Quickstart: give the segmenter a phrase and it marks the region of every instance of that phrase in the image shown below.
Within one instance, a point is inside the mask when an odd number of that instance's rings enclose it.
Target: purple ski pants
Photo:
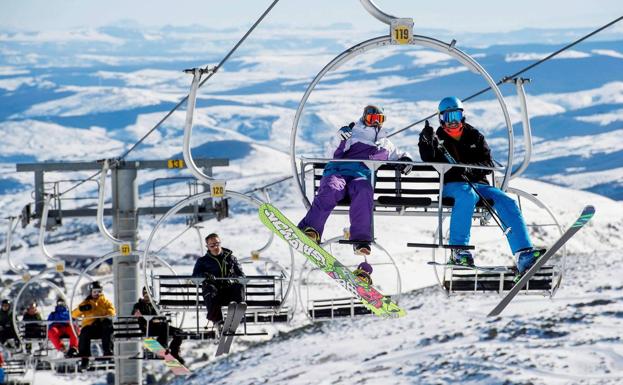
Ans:
[[[348,195],[351,200],[349,211],[350,225],[350,239],[354,240],[371,241],[371,223],[373,207],[373,190],[371,184],[366,178],[334,174],[325,176],[321,179],[319,188],[310,209],[298,225],[299,228],[312,227],[322,235],[326,221],[331,212],[338,202]]]

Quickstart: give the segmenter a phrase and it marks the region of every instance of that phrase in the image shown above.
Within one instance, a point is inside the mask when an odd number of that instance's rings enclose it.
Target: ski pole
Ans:
[[[479,197],[485,207],[491,215],[494,220],[503,232],[504,235],[506,235],[511,231],[511,227],[507,226],[498,215],[493,208],[482,194],[478,191],[476,187],[465,175],[461,175],[462,179],[468,183],[469,185]],[[438,143],[438,147],[442,152],[445,158],[452,164],[458,164],[445,147],[440,139],[435,135]]]

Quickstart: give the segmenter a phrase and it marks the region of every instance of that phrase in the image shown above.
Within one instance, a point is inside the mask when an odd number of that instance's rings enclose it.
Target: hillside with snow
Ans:
[[[447,297],[437,285],[429,250],[406,248],[406,242],[431,242],[437,218],[376,216],[376,241],[395,262],[376,247],[369,261],[375,266],[374,283],[386,293],[397,294],[399,271],[402,295],[400,301],[409,314],[398,320],[381,320],[371,316],[312,323],[306,317],[307,300],[348,294],[323,276],[310,274],[301,286],[299,273],[307,266],[302,255],[293,256],[286,244],[276,238],[261,257],[283,266],[298,290],[288,298],[288,307],[296,310],[291,324],[268,327],[268,337],[237,337],[232,354],[214,360],[215,346],[209,342],[185,341],[182,352],[194,374],[171,383],[270,384],[623,384],[623,346],[620,335],[623,325],[623,138],[623,35],[610,32],[605,40],[589,40],[526,74],[533,79],[526,87],[534,141],[532,162],[525,173],[509,185],[535,195],[549,207],[564,228],[572,222],[585,204],[595,205],[597,213],[593,221],[568,243],[567,258],[552,261],[566,268],[560,290],[554,298],[520,295],[498,318],[485,317],[501,297],[494,294]],[[2,218],[18,214],[32,199],[33,175],[15,172],[15,163],[58,161],[89,161],[121,155],[146,133],[188,92],[191,79],[182,69],[216,64],[243,31],[223,31],[200,27],[142,29],[132,25],[114,25],[93,30],[53,33],[0,30],[0,199]],[[199,91],[191,144],[194,157],[229,158],[229,166],[214,168],[215,177],[227,180],[227,188],[244,193],[291,175],[289,149],[291,127],[296,107],[309,82],[328,61],[355,43],[372,37],[340,24],[329,31],[266,29],[257,34]],[[436,111],[438,100],[450,94],[464,97],[483,88],[486,83],[447,56],[420,47],[384,47],[382,55],[372,52],[352,59],[322,81],[308,102],[298,133],[296,154],[320,155],[337,128],[359,117],[361,107],[372,102],[384,106],[388,117],[385,129],[391,133]],[[478,60],[498,80],[559,48],[579,31],[529,30],[493,36],[465,34],[457,45]],[[200,235],[216,231],[240,259],[247,259],[271,237],[269,231],[260,224],[254,207],[232,198],[229,218],[200,224]],[[53,255],[102,256],[111,250],[92,219],[63,218],[63,226],[45,236],[47,247]],[[190,273],[196,256],[204,252],[196,234],[179,218],[166,222],[151,247],[180,273]],[[181,107],[129,155],[128,160],[181,158],[185,106]],[[468,121],[485,133],[497,159],[505,162],[508,144],[497,101],[487,94],[465,104]],[[187,170],[141,171],[138,177],[140,207],[176,202],[188,189],[186,182],[172,181],[154,193],[153,180],[191,175]],[[473,226],[477,263],[496,265],[513,263],[507,244],[498,228]],[[38,228],[17,228],[10,257],[18,265],[47,263],[38,246]],[[269,188],[270,200],[296,222],[305,212],[294,183],[288,180]],[[42,370],[33,374],[34,383],[75,384],[103,384],[106,375],[56,376]],[[513,86],[502,86],[516,134],[517,162],[523,158],[520,107]],[[95,207],[97,184],[88,182],[66,196],[63,208]],[[523,212],[529,225],[552,222],[543,209],[524,201]],[[391,139],[415,155],[420,125]],[[348,223],[347,215],[330,217],[324,238],[340,236]],[[348,245],[331,245],[331,252],[349,266],[360,262]],[[139,249],[143,248],[158,218],[144,216],[139,221]],[[64,191],[75,180],[92,176],[92,171],[51,175]],[[531,234],[537,245],[547,246],[556,239],[556,230],[534,228]],[[156,362],[145,363],[145,372],[167,376],[167,368]],[[6,252],[0,257],[0,271],[11,270]],[[451,32],[438,30],[432,36],[451,40]],[[52,295],[40,304],[46,315],[53,300]],[[20,278],[5,273],[3,284]],[[260,268],[248,263],[249,272]]]

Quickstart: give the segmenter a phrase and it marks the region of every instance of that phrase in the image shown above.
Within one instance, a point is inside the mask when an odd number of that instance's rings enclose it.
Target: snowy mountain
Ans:
[[[92,144],[100,150],[91,159],[119,155],[152,127],[167,112],[188,92],[190,78],[180,70],[218,62],[242,31],[219,31],[200,27],[144,29],[129,23],[89,30],[55,33],[4,31],[0,37],[0,130],[9,134],[0,138],[0,160],[7,163],[61,159],[83,159]],[[622,199],[623,189],[620,168],[622,156],[619,140],[623,113],[623,40],[610,33],[607,41],[589,40],[523,75],[533,79],[526,87],[536,152],[525,176]],[[376,35],[357,32],[347,39],[335,40],[334,35],[348,36],[349,25],[339,25],[331,33],[303,30],[293,34],[271,28],[260,30],[199,93],[194,146],[216,140],[250,142],[278,149],[287,148],[294,109],[311,78],[333,57],[352,44]],[[381,56],[375,51],[352,60],[322,82],[308,103],[299,133],[300,153],[316,153],[336,128],[358,117],[362,105],[372,102],[384,105],[388,113],[387,130],[399,129],[435,111],[437,101],[448,95],[467,96],[484,87],[484,81],[444,55],[421,48],[384,48]],[[572,39],[567,30],[542,32],[557,44],[527,43],[537,31],[520,31],[498,40],[522,43],[487,45],[487,36],[477,45],[474,37],[459,38],[459,47],[476,57],[496,80],[517,71],[560,47],[560,42]],[[504,161],[507,149],[500,111],[490,93],[467,103],[467,120],[487,133],[497,158]],[[180,110],[131,155],[131,159],[165,157],[176,154],[185,112]],[[518,141],[521,137],[519,108],[513,86],[503,85]],[[21,186],[14,175],[1,174],[0,190],[28,188],[28,184]],[[397,136],[408,146],[414,146],[421,125]],[[37,143],[49,133],[61,140],[45,149]],[[448,31],[431,31],[432,36],[444,38]],[[86,142],[82,147],[71,141]]]
[[[563,285],[555,299],[521,296],[497,319],[484,317],[499,299],[496,295],[446,298],[435,286],[436,278],[427,263],[431,252],[405,248],[406,241],[429,241],[435,228],[435,218],[381,217],[376,220],[378,242],[393,256],[402,278],[402,303],[410,314],[402,320],[383,321],[370,317],[310,324],[300,310],[290,326],[270,329],[272,339],[239,338],[232,355],[214,361],[214,346],[188,342],[182,349],[195,373],[186,383],[381,384],[618,384],[623,382],[623,348],[620,339],[622,311],[623,181],[623,34],[610,32],[606,40],[589,40],[524,75],[533,79],[526,87],[534,137],[533,161],[524,176],[510,185],[534,194],[551,208],[563,226],[568,224],[585,204],[594,204],[598,212],[592,223],[570,242]],[[53,33],[0,30],[0,200],[2,216],[16,215],[32,199],[33,175],[15,173],[15,163],[60,160],[91,160],[119,156],[156,124],[189,90],[190,78],[182,69],[216,64],[244,31],[211,29],[202,27],[145,29],[130,23],[96,29]],[[325,64],[347,47],[382,33],[352,32],[350,25],[335,25],[323,30],[262,29],[199,91],[192,143],[194,157],[227,157],[231,166],[214,169],[218,177],[227,180],[229,189],[244,192],[289,175],[289,138],[294,111],[308,83]],[[327,77],[313,93],[302,120],[297,145],[299,154],[320,154],[336,128],[357,118],[363,105],[373,102],[385,106],[390,133],[434,112],[439,99],[452,93],[463,98],[486,86],[483,81],[447,57],[428,50],[400,47],[361,55]],[[478,59],[497,81],[555,50],[584,31],[528,30],[504,35],[459,35],[459,47]],[[239,257],[247,257],[270,236],[248,204],[234,202],[230,219],[202,224],[203,233],[217,230]],[[110,251],[91,219],[65,219],[62,228],[48,235],[46,242],[52,254],[102,255]],[[185,110],[181,108],[132,153],[128,159],[180,158]],[[500,114],[490,93],[467,103],[467,119],[486,133],[498,160],[505,160],[507,142]],[[161,237],[153,247],[181,273],[191,270],[194,256],[201,253],[195,233],[186,232],[167,248],[168,237]],[[477,228],[473,231],[479,262],[504,265],[512,260],[497,228]],[[46,263],[37,247],[37,230],[31,226],[17,233],[11,258],[18,263]],[[271,188],[271,200],[294,220],[305,214],[292,181]],[[152,205],[151,180],[181,173],[160,171],[139,174],[140,206]],[[61,378],[38,371],[35,383],[102,383],[101,377]],[[285,243],[275,240],[265,257],[289,268],[290,254]],[[516,133],[521,133],[519,107],[513,86],[503,86]],[[67,197],[92,197],[88,200],[63,202],[65,208],[94,204],[95,184],[86,184]],[[396,292],[395,272],[378,267],[374,279],[385,292]],[[420,125],[392,139],[415,154]],[[328,221],[326,234],[340,235],[348,220],[345,216],[334,216]],[[347,264],[359,263],[347,246],[335,246],[332,251]],[[140,243],[148,237],[156,220],[143,216],[139,224]],[[527,205],[524,212],[529,223],[543,222],[543,210]],[[339,287],[317,279],[323,295],[346,295]],[[181,219],[166,224],[165,234],[183,233],[187,228]],[[548,245],[557,234],[548,231],[532,233],[539,244]],[[438,29],[427,34],[448,41],[456,36]],[[60,174],[57,179],[84,178],[92,173]],[[180,183],[164,187],[173,193],[187,188]],[[150,363],[149,370],[164,373],[164,368]],[[295,276],[304,264],[297,254]],[[8,261],[2,256],[0,270],[8,270]]]

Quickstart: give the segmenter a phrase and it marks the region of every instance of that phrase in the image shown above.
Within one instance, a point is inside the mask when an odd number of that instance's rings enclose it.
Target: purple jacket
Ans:
[[[386,136],[385,132],[382,128],[368,127],[360,120],[352,127],[352,136],[346,140],[341,140],[333,153],[333,159],[397,160],[403,157],[412,157],[406,152],[401,152]],[[370,179],[371,171],[364,163],[358,162],[329,162],[326,166],[323,174],[324,176],[336,174],[359,177]]]

